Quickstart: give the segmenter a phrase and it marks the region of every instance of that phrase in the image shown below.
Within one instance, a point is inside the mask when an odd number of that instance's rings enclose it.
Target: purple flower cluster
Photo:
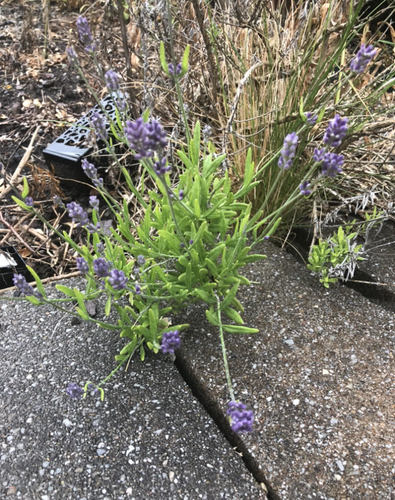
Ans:
[[[159,122],[155,120],[145,123],[141,117],[133,122],[127,121],[124,131],[128,142],[130,146],[136,153],[135,158],[140,159],[152,157],[154,153],[159,151],[167,145],[167,141],[166,134]]]
[[[98,258],[93,261],[93,269],[95,273],[98,277],[107,277],[110,273],[110,263],[105,260],[107,259],[102,258]]]
[[[79,39],[84,48],[86,52],[92,52],[96,49],[96,45],[93,38],[87,18],[83,16],[79,16],[76,23],[78,34]]]
[[[334,118],[330,121],[326,131],[324,135],[323,141],[327,146],[334,147],[339,147],[347,132],[347,128],[348,118],[341,118],[337,113]]]
[[[33,198],[30,196],[28,196],[23,200],[26,205],[30,207],[33,207],[33,202],[34,204]]]
[[[169,63],[168,66],[168,70],[170,75],[180,75],[182,70],[182,67],[180,63],[177,64],[175,68],[173,63]]]
[[[87,212],[76,202],[72,202],[67,204],[67,209],[70,217],[72,218],[73,222],[77,223],[78,226],[85,226],[89,224],[89,220]]]
[[[301,194],[305,196],[309,196],[311,193],[311,186],[309,182],[307,181],[305,181],[301,183],[299,187]]]
[[[66,54],[70,63],[76,63],[78,60],[77,54],[76,53],[73,47],[72,48],[71,46],[66,48]]]
[[[97,112],[94,112],[91,118],[92,127],[98,140],[104,141],[108,138],[107,122],[106,118],[101,113]]]
[[[35,293],[32,287],[27,281],[25,277],[21,274],[14,274],[13,277],[13,283],[16,288],[24,295],[35,295]]]
[[[127,279],[123,271],[117,269],[113,269],[110,273],[110,277],[109,277],[108,281],[113,288],[117,290],[121,290],[126,288],[127,283]]]
[[[97,211],[98,209],[99,211],[99,199],[94,195],[93,195],[89,197],[89,203],[91,207]]]
[[[343,155],[334,153],[329,153],[325,153],[322,163],[322,175],[331,177],[335,177],[337,174],[342,172],[341,167],[344,163],[344,159]]]
[[[163,175],[171,170],[171,166],[167,164],[167,160],[166,157],[165,157],[160,160],[159,160],[154,163],[154,169],[157,175],[159,176]]]
[[[78,384],[74,383],[70,383],[66,389],[66,393],[69,395],[71,399],[81,399],[84,392],[84,391]]]
[[[312,126],[317,122],[318,117],[317,115],[312,113],[313,112],[306,112],[305,115],[306,119],[308,124]]]
[[[297,144],[299,139],[297,134],[294,131],[285,137],[283,145],[278,162],[278,165],[280,168],[287,169],[291,166],[296,153]]]
[[[179,348],[181,341],[179,335],[179,331],[177,330],[173,330],[175,331],[170,331],[163,334],[162,338],[161,349],[163,353],[174,353],[175,350]]]
[[[243,403],[234,401],[230,401],[228,404],[227,414],[231,419],[231,427],[233,431],[237,433],[248,432],[252,432],[253,428],[252,429],[254,419],[253,412],[249,410],[246,410],[246,407]]]
[[[366,46],[362,44],[357,54],[353,59],[350,64],[350,69],[357,73],[362,73],[366,68],[369,63],[375,55],[376,55],[377,51],[372,45]]]
[[[112,92],[116,92],[120,90],[120,84],[119,86],[120,78],[119,74],[114,71],[115,70],[109,69],[105,74],[105,81],[108,91]]]
[[[98,177],[98,173],[96,167],[91,163],[90,163],[85,159],[83,159],[81,163],[82,168],[85,174],[88,178],[92,180],[93,185],[96,187],[102,187],[103,185],[103,179]]]
[[[79,256],[78,258],[77,256],[76,262],[77,268],[80,273],[84,275],[88,273],[89,271],[89,266],[87,262],[84,258]]]

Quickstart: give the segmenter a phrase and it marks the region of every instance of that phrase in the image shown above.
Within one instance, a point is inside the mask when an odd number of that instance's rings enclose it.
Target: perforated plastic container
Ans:
[[[110,131],[109,120],[115,120],[116,114],[115,98],[120,99],[124,99],[124,95],[120,93],[116,94],[112,93],[105,97],[99,104],[95,106],[72,126],[63,133],[43,150],[45,158],[53,173],[58,177],[65,179],[87,179],[81,168],[81,160],[87,155],[91,153],[93,149],[91,137],[91,132],[92,128],[91,121],[93,113],[98,113],[107,117],[107,130],[110,136]]]
[[[20,274],[24,275],[27,280],[31,280],[32,277],[27,268],[23,260],[15,249],[11,246],[0,246],[0,289],[7,288],[13,286],[13,274]]]

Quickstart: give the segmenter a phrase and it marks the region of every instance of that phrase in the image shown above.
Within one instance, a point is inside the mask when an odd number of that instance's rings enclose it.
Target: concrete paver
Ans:
[[[114,334],[87,323],[72,325],[69,316],[45,306],[35,307],[25,302],[0,302],[0,468],[0,497],[44,500],[71,499],[158,499],[265,498],[263,491],[247,470],[239,455],[235,452],[192,394],[169,358],[162,355],[147,358],[143,363],[138,359],[131,361],[128,372],[120,372],[107,384],[104,403],[95,394],[82,401],[71,400],[64,392],[69,382],[84,384],[88,379],[96,382],[116,367],[113,358],[122,342]]]
[[[281,499],[391,498],[394,456],[392,438],[394,434],[393,418],[393,337],[395,330],[395,315],[340,284],[327,290],[292,256],[266,242],[260,250],[268,255],[267,260],[250,265],[246,274],[256,284],[243,288],[240,298],[246,309],[244,316],[246,325],[259,328],[260,334],[248,335],[226,334],[226,343],[236,396],[255,412],[255,431],[243,437],[244,443],[263,471],[270,484]],[[222,365],[218,332],[205,321],[202,309],[192,307],[182,319],[192,325],[184,335],[180,355],[189,362],[200,382],[206,385],[212,399],[220,404],[224,411],[229,400]]]

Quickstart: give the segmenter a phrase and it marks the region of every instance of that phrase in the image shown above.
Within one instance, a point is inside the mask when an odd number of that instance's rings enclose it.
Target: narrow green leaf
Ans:
[[[166,60],[165,48],[164,43],[162,40],[160,43],[159,52],[160,62],[163,70],[168,77],[169,75],[169,73],[168,64]]]
[[[257,329],[248,327],[240,325],[223,325],[223,328],[226,332],[231,333],[248,334],[257,333],[260,331]]]
[[[29,266],[26,266],[30,273],[33,277],[35,280],[38,291],[40,292],[43,297],[47,296],[46,295],[45,290],[41,281],[39,277],[35,271]]]
[[[29,192],[29,188],[27,179],[24,175],[23,178],[23,186],[22,195],[21,193],[22,198],[26,198],[28,196]]]
[[[58,284],[55,286],[57,290],[58,290],[67,296],[73,298],[75,298],[75,295],[73,289],[70,288],[63,285]]]

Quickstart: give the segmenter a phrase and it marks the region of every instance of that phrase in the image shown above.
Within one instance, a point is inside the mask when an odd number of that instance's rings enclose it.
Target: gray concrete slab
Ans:
[[[69,382],[82,384],[89,380],[98,381],[115,367],[113,358],[122,342],[114,334],[87,323],[72,325],[69,316],[47,307],[35,307],[25,302],[5,302],[0,302],[0,498],[20,498],[24,500],[91,499],[206,499],[265,498],[263,491],[246,469],[239,455],[234,451],[194,397],[169,358],[162,355],[150,357],[142,364],[138,359],[132,361],[127,372],[120,372],[107,385],[104,403],[95,394],[82,401],[71,400],[64,392]]]
[[[255,284],[243,289],[240,298],[246,309],[244,317],[246,325],[259,328],[260,334],[246,335],[226,334],[226,342],[236,397],[253,410],[256,418],[254,432],[243,437],[243,442],[264,472],[267,479],[281,499],[338,499],[342,498],[391,499],[393,494],[394,435],[393,414],[393,338],[395,331],[395,315],[340,284],[327,290],[292,256],[266,242],[260,250],[269,257],[248,267],[246,274]],[[206,322],[201,309],[192,307],[182,319],[192,326],[184,335],[180,355],[187,360],[201,383],[205,384],[213,401],[218,402],[225,412],[229,399],[223,370],[218,332]]]

